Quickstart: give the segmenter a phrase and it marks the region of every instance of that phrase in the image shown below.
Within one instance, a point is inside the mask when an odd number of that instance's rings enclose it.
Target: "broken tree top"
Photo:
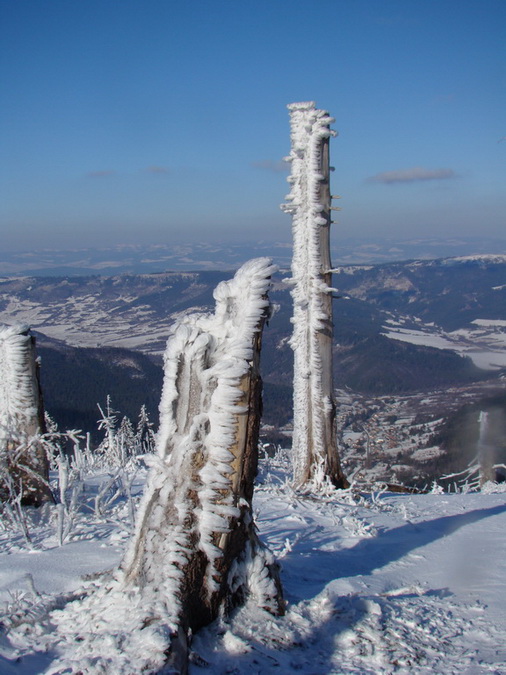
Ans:
[[[306,147],[310,137],[319,139],[331,136],[336,136],[338,133],[330,129],[330,124],[334,123],[335,119],[329,115],[328,111],[316,108],[316,104],[313,100],[308,102],[298,102],[290,104],[287,107],[290,113],[292,150],[286,160],[291,161],[303,151]]]
[[[291,174],[287,180],[292,186],[290,192],[285,198],[287,203],[281,205],[282,210],[294,216],[294,227],[297,220],[311,218],[313,226],[324,224],[319,216],[322,209],[320,202],[320,183],[324,178],[322,171],[322,140],[338,134],[329,127],[335,120],[324,110],[317,109],[314,102],[303,102],[287,105],[290,112],[291,140],[291,153],[284,159],[291,163]]]
[[[316,108],[316,103],[313,101],[309,101],[305,102],[296,102],[286,105],[290,113],[297,111],[313,111],[318,114],[322,115],[327,116],[329,115],[327,111]],[[335,121],[334,118],[328,118],[333,122]]]

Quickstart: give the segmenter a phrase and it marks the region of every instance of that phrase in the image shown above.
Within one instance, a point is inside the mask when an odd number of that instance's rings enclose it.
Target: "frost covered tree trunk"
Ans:
[[[220,284],[215,291],[216,311],[214,316],[189,317],[178,326],[169,342],[165,358],[165,378],[161,407],[161,424],[158,440],[158,456],[140,516],[136,540],[124,565],[126,581],[164,589],[163,594],[168,599],[171,622],[179,627],[179,638],[173,646],[173,658],[178,658],[174,648],[177,643],[181,653],[186,654],[185,635],[209,623],[217,617],[220,609],[237,605],[250,592],[256,597],[260,605],[274,613],[282,612],[283,605],[276,564],[257,538],[252,516],[251,503],[257,467],[258,438],[261,409],[261,384],[259,365],[262,329],[268,307],[267,292],[273,267],[267,259],[258,259],[243,266],[232,281]]]
[[[330,257],[331,198],[329,182],[329,137],[336,134],[329,128],[333,120],[326,111],[316,109],[313,102],[289,104],[291,123],[291,151],[288,159],[291,163],[291,190],[287,197],[288,203],[282,205],[283,210],[293,215],[292,295],[294,303],[292,346],[294,353],[294,427],[293,435],[294,479],[297,485],[311,483],[317,487],[326,479],[338,487],[348,486],[341,469],[337,445],[336,426],[336,408],[333,390],[332,347],[333,335],[332,298],[332,267]]]
[[[273,268],[269,259],[257,259],[245,264],[230,282],[223,282],[215,289],[216,313],[186,316],[175,328],[167,344],[164,379],[156,453],[145,458],[152,465],[137,518],[136,533],[114,580],[80,603],[69,606],[59,623],[63,626],[73,625],[76,634],[69,640],[76,652],[66,656],[85,673],[109,673],[166,672],[187,673],[188,636],[249,596],[270,613],[283,614],[284,606],[276,562],[257,537],[252,512],[253,481],[256,474],[261,398],[259,363],[262,329],[269,307],[267,293]]]
[[[35,355],[35,338],[29,334],[29,328],[25,326],[0,326],[0,498],[4,500],[14,498],[19,499],[22,504],[36,506],[53,499],[48,483],[48,462],[45,450],[38,438],[45,430],[43,403],[40,386],[38,365]]]

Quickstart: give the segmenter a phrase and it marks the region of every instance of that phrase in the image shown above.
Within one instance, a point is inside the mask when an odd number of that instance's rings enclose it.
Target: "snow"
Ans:
[[[506,260],[506,255],[502,254],[480,254],[476,255],[460,256],[451,258],[443,259],[443,264],[453,265],[453,264],[473,262],[483,262],[489,264],[503,264]]]
[[[401,324],[390,319],[386,320],[383,330],[383,334],[390,339],[441,349],[449,349],[461,355],[471,358],[475,365],[486,370],[494,370],[506,367],[506,321],[501,320],[479,319],[473,320],[469,328],[446,332],[438,325],[422,323],[420,319],[413,317],[419,328],[409,328],[401,327]]]
[[[28,334],[29,327],[24,325],[8,326],[0,325],[0,444],[4,443],[14,433],[26,432],[37,428],[37,393],[35,389],[32,339]]]
[[[506,350],[501,352],[497,351],[468,351],[464,354],[470,357],[476,366],[488,370],[499,370],[506,367]]]
[[[0,316],[7,321],[15,320],[21,323],[26,323],[36,330],[40,330],[49,337],[81,347],[111,346],[132,349],[144,348],[152,353],[163,353],[159,346],[166,341],[169,326],[176,317],[165,317],[161,320],[156,317],[152,306],[146,305],[135,305],[126,295],[118,299],[118,305],[124,311],[116,313],[109,307],[99,306],[103,301],[98,294],[89,294],[75,298],[55,299],[49,308],[39,303],[19,298],[7,300],[6,305]],[[145,331],[146,322],[149,322],[149,334]]]
[[[427,346],[439,349],[455,349],[455,343],[445,336],[440,334],[433,334],[425,332],[421,330],[411,329],[397,328],[394,330],[390,329],[382,334],[389,338],[411,343],[412,344]]]
[[[444,454],[444,451],[438,446],[433,446],[431,447],[420,448],[413,453],[411,457],[417,461],[422,461],[427,462],[436,458]]]
[[[349,492],[323,497],[301,497],[274,479],[257,490],[258,522],[261,532],[282,563],[282,578],[289,605],[285,619],[259,617],[250,606],[239,611],[230,622],[214,625],[197,635],[193,649],[211,665],[206,672],[267,673],[298,671],[304,673],[398,673],[504,672],[506,657],[504,646],[506,623],[501,596],[504,588],[506,542],[501,534],[506,511],[504,494],[486,495],[387,495],[354,501]],[[245,647],[239,663],[229,641],[232,635]]]
[[[189,675],[245,675],[299,672],[304,675],[375,674],[505,673],[506,669],[506,619],[503,600],[506,580],[506,492],[495,486],[491,492],[460,494],[395,495],[380,491],[368,496],[349,490],[306,495],[294,492],[287,477],[291,470],[289,454],[284,452],[263,461],[254,501],[256,520],[262,539],[280,560],[287,607],[286,617],[274,618],[251,601],[227,618],[221,618],[194,636]],[[3,627],[0,634],[0,671],[2,675],[71,672],[71,661],[65,670],[54,670],[59,640],[72,633],[70,625],[60,626],[60,633],[54,633],[55,611],[48,619],[43,612],[69,602],[83,586],[96,585],[98,580],[83,581],[81,576],[116,566],[122,557],[129,509],[119,507],[104,520],[84,511],[68,542],[59,548],[48,516],[38,525],[34,553],[27,550],[17,533],[0,531],[0,610]],[[131,624],[131,633],[124,636],[124,647],[134,659],[134,652],[156,652],[156,635]]]
[[[201,596],[214,600],[212,596],[233,581],[236,588],[249,587],[262,607],[270,608],[278,593],[270,571],[275,562],[269,552],[251,536],[252,549],[231,552],[235,565],[233,579],[227,577],[228,569],[217,566],[227,548],[220,534],[252,525],[251,504],[243,498],[235,483],[244,478],[233,453],[240,438],[240,427],[247,422],[241,386],[252,373],[254,356],[253,344],[269,308],[267,294],[275,267],[267,257],[248,262],[239,269],[232,280],[220,283],[215,290],[216,309],[214,314],[196,314],[183,317],[173,329],[165,355],[165,374],[156,454],[144,457],[150,469],[136,518],[135,532],[118,567],[87,585],[72,602],[54,603],[36,593],[35,597],[52,609],[46,629],[52,636],[45,635],[38,650],[54,644],[54,655],[47,673],[73,673],[129,675],[144,672],[157,672],[162,667],[175,636],[189,627],[182,624],[185,571],[193,558],[206,567]],[[106,482],[98,491],[99,496],[110,485]],[[105,429],[110,413],[109,408],[103,420]]]
[[[506,327],[506,321],[504,320],[477,319],[476,319],[471,322],[471,323],[479,326],[492,327]]]

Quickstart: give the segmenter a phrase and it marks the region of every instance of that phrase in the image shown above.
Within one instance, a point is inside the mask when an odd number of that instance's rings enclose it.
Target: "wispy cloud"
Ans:
[[[396,183],[402,183],[433,180],[442,180],[454,178],[458,175],[451,169],[446,168],[434,169],[428,169],[420,167],[413,167],[415,168],[402,169],[380,173],[367,179],[370,182],[389,184]]]
[[[251,166],[259,169],[271,171],[277,173],[289,172],[290,167],[289,163],[282,160],[275,161],[273,160],[261,160],[259,161],[252,162]]]
[[[148,173],[161,175],[159,174],[165,175],[170,173],[169,169],[166,167],[154,165],[146,168],[145,171]]]
[[[92,178],[101,178],[111,176],[116,174],[116,171],[112,170],[95,170],[97,171],[92,171],[87,173],[86,176]]]

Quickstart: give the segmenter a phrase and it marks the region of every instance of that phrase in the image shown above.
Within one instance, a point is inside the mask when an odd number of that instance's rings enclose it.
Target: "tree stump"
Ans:
[[[35,338],[30,334],[28,326],[0,326],[0,500],[19,499],[21,504],[38,506],[54,499],[48,483],[49,475],[49,468],[45,449],[37,438],[45,432],[44,409],[39,377],[39,365],[36,359],[35,346]]]
[[[112,672],[119,673],[158,672],[186,673],[189,635],[250,597],[272,614],[283,614],[284,606],[277,564],[256,535],[251,503],[257,466],[258,435],[261,411],[261,382],[259,367],[262,329],[269,309],[267,293],[273,268],[269,259],[257,259],[245,264],[230,282],[223,282],[215,289],[216,309],[214,315],[198,314],[184,317],[170,336],[165,356],[165,372],[157,446],[137,520],[136,532],[116,578],[99,588],[96,594],[65,609],[65,621],[54,614],[57,623],[75,625],[74,654],[70,656],[84,672]],[[111,617],[104,624],[101,616]]]

